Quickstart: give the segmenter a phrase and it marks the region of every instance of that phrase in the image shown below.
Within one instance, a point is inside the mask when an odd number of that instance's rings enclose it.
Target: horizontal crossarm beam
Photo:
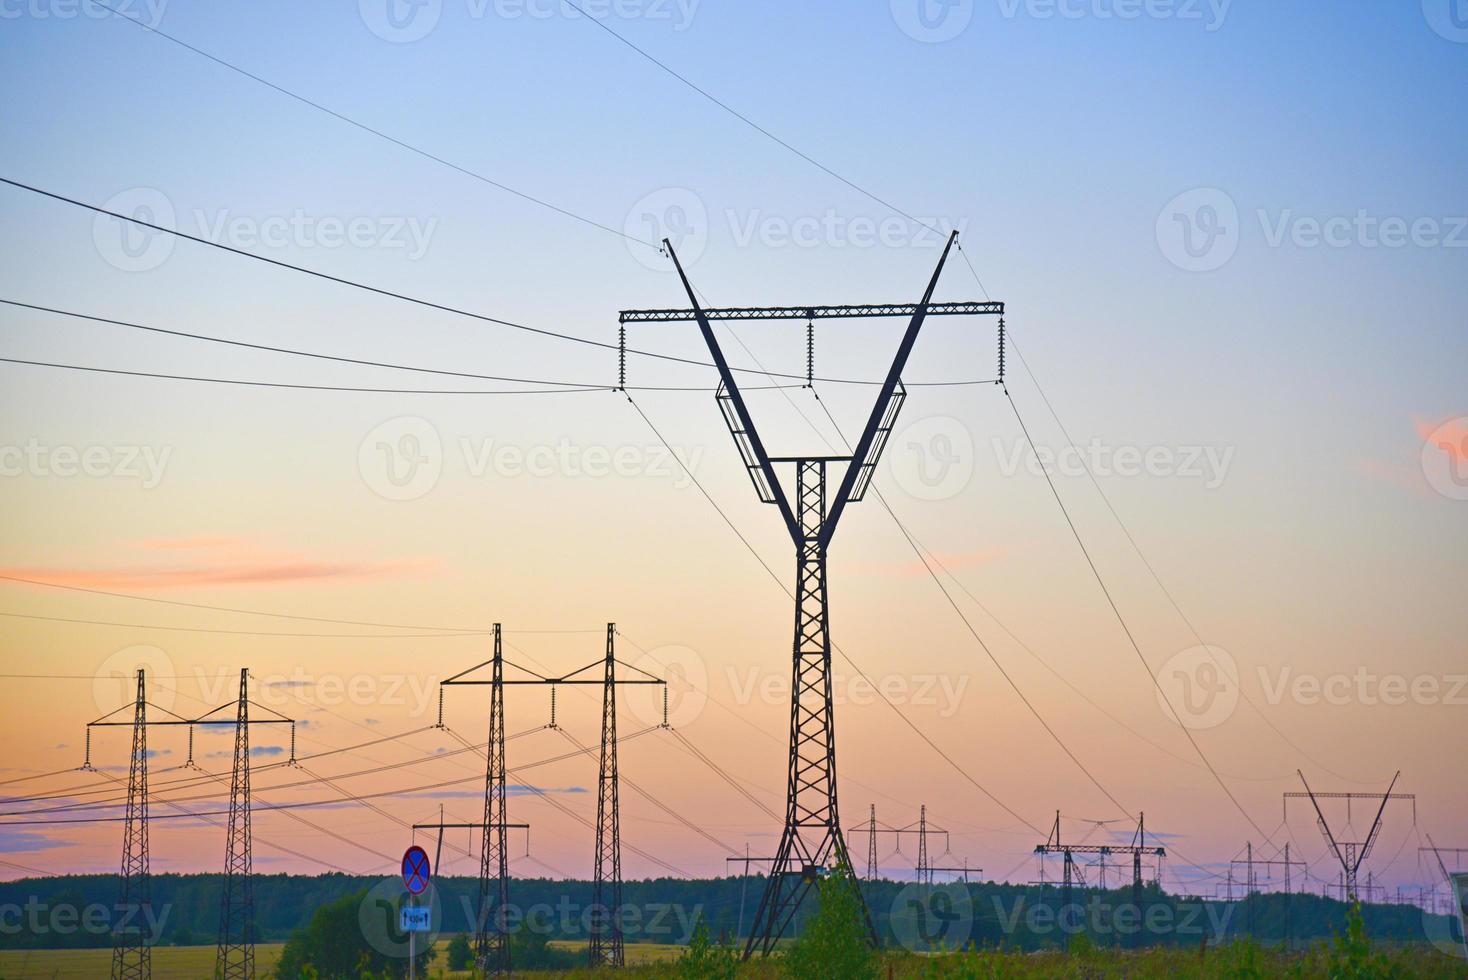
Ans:
[[[911,317],[917,313],[918,304],[878,304],[713,308],[702,311],[707,320],[808,320],[834,318]],[[927,316],[966,315],[1004,315],[1004,303],[999,301],[967,301],[929,304]],[[649,310],[624,310],[619,313],[619,322],[667,322],[696,320],[698,311],[693,309],[653,309]]]

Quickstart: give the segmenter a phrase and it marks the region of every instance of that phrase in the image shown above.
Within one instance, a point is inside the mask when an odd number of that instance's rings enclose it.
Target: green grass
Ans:
[[[1245,943],[1233,943],[1217,948],[1157,948],[1137,952],[1095,949],[1074,952],[1020,953],[986,952],[925,956],[894,952],[883,956],[882,975],[897,980],[970,980],[977,978],[1072,978],[1083,980],[1187,978],[1229,980],[1253,977],[1363,977],[1468,980],[1468,963],[1427,946],[1374,947],[1373,960],[1363,971],[1352,973],[1325,946],[1290,954]],[[109,974],[111,953],[109,949],[16,951],[0,949],[0,980],[92,980]],[[153,976],[159,980],[208,980],[213,973],[214,946],[193,947],[157,947],[153,953]],[[681,946],[628,943],[626,949],[627,969],[617,975],[630,980],[678,977],[676,962]],[[745,980],[771,980],[783,976],[777,958],[742,965],[739,976]],[[265,980],[280,955],[282,944],[261,944],[256,947],[258,976]],[[516,973],[526,977],[608,978],[606,971],[576,970],[569,973]],[[440,955],[430,977],[457,980],[471,976],[467,973],[449,973],[442,968],[445,936],[438,943]],[[585,944],[555,943],[564,948],[581,950]]]

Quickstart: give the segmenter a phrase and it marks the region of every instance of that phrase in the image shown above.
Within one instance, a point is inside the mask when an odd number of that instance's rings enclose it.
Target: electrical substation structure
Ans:
[[[775,857],[743,955],[768,954],[787,928],[815,883],[837,867],[852,867],[839,817],[827,586],[827,552],[846,504],[864,499],[907,392],[900,378],[926,316],[992,314],[1003,318],[1004,304],[997,302],[932,303],[932,296],[957,232],[950,234],[921,300],[917,304],[703,308],[670,242],[663,242],[688,297],[690,309],[624,310],[618,316],[624,335],[626,323],[695,321],[721,378],[715,399],[761,502],[776,505],[797,552],[790,728],[785,819]],[[884,317],[909,317],[909,322],[851,456],[809,455],[774,457],[767,452],[710,322],[716,320],[806,320],[809,351],[810,326],[816,319]],[[793,506],[775,466],[789,464],[796,470]],[[870,940],[876,945],[876,934],[853,873],[847,876],[862,907]],[[845,467],[836,494],[827,496],[827,470],[831,467]],[[807,384],[813,379],[808,359]]]
[[[1154,881],[1160,883],[1166,851],[1162,845],[1147,845],[1144,814],[1138,813],[1138,821],[1130,844],[1102,844],[1064,843],[1061,838],[1061,814],[1057,810],[1055,821],[1046,842],[1036,847],[1034,852],[1043,860],[1046,855],[1059,853],[1063,859],[1062,898],[1062,909],[1072,906],[1072,893],[1075,882],[1085,884],[1083,872],[1073,857],[1078,854],[1097,854],[1102,862],[1114,855],[1130,856],[1132,868],[1132,901],[1138,910],[1142,908],[1144,881],[1144,858],[1152,858],[1154,862],[1152,870]]]
[[[641,676],[620,679],[616,676],[615,623],[607,623],[605,657],[562,676],[548,677],[512,663],[508,665],[530,676],[505,678],[502,624],[493,626],[493,653],[492,660],[478,664],[440,682],[444,685],[491,686],[490,731],[486,748],[487,764],[478,907],[476,918],[475,954],[481,970],[488,974],[505,975],[511,968],[507,914],[509,907],[507,830],[521,825],[507,823],[506,790],[504,687],[523,685],[550,686],[552,719],[548,727],[555,728],[555,690],[562,685],[600,685],[603,691],[593,898],[589,914],[589,958],[592,965],[623,966],[624,940],[621,924],[621,863],[620,812],[615,690],[618,685],[662,685],[666,693],[666,681],[624,664]],[[492,670],[489,680],[469,676],[487,666]],[[591,675],[599,667],[600,678]]]

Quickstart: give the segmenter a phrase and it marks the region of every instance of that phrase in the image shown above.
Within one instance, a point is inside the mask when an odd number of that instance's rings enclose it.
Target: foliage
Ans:
[[[700,920],[688,946],[676,963],[677,976],[683,980],[733,980],[738,972],[739,960],[737,953],[731,946],[711,942],[707,921]]]
[[[878,976],[878,958],[871,946],[856,881],[848,865],[841,864],[819,881],[819,911],[783,958],[782,964],[787,974],[795,980],[873,980]]]
[[[1329,976],[1334,980],[1372,980],[1394,976],[1395,971],[1386,956],[1372,953],[1359,902],[1355,902],[1347,913],[1347,926],[1345,934],[1339,934],[1333,939],[1327,960]]]
[[[449,942],[446,949],[446,960],[448,969],[452,971],[465,971],[471,967],[473,960],[472,946],[467,935],[463,933],[457,933]]]
[[[524,926],[510,935],[510,954],[512,966],[516,971],[527,970],[568,970],[585,962],[584,957],[570,950],[549,946],[550,937],[543,931]]]
[[[276,980],[299,980],[303,977],[313,977],[322,980],[364,980],[369,977],[395,978],[407,975],[407,958],[391,956],[374,947],[364,934],[359,921],[360,908],[368,894],[365,890],[344,896],[319,908],[304,929],[297,931],[287,942],[275,971]],[[431,945],[416,956],[419,973],[426,973],[427,962],[435,955]]]

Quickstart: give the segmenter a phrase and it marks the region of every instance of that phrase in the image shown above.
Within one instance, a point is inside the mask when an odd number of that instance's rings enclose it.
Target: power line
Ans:
[[[854,190],[891,211],[937,234],[942,234],[936,229],[836,172],[774,134],[667,65],[608,26],[600,19],[593,17],[571,0],[561,1],[581,13],[587,20],[696,93],[772,141]]]
[[[354,386],[323,385],[210,377],[127,370],[97,366],[80,365],[0,357],[0,362],[38,367],[133,377],[279,389],[392,394],[481,395],[562,394],[615,390],[610,386],[598,388],[573,388],[493,390],[402,389]]]
[[[319,638],[347,639],[366,638],[397,638],[401,639],[438,638],[450,638],[483,635],[477,631],[453,633],[334,633],[278,632],[216,629],[212,628],[116,622],[39,615],[14,612],[0,612],[0,616],[69,624],[151,630],[202,633],[216,635],[234,635],[268,637]]]
[[[191,52],[356,128],[455,171],[541,207],[548,209],[577,221],[651,248],[659,248],[656,244],[636,237],[511,187],[386,133],[296,93],[143,22],[127,16],[101,0],[90,1],[116,15],[123,20],[171,42]]]
[[[302,266],[159,225],[5,177],[0,177],[1,183],[96,213],[274,266],[427,308],[538,335],[597,348],[699,367],[714,367],[710,362],[594,340],[590,338],[528,325],[439,303]],[[387,391],[393,393],[491,394],[483,391],[449,392],[379,389],[333,388],[321,386],[325,390]],[[790,380],[805,381],[806,375],[732,367],[736,372],[765,374]],[[993,383],[987,380],[961,380],[944,382],[912,382],[912,386],[925,385],[968,385]],[[872,385],[881,382],[853,379],[817,378],[825,383]],[[569,388],[565,390],[603,390],[599,388]],[[706,390],[695,388],[671,388],[663,390]],[[277,384],[273,387],[316,387]],[[71,367],[70,365],[44,364],[53,367]],[[81,370],[105,370],[94,368],[77,368]],[[186,377],[185,380],[212,380]],[[552,384],[570,384],[566,382],[548,382]],[[14,363],[40,363],[18,361]]]
[[[1184,723],[1143,655],[1130,627],[1113,598],[1052,479],[1047,468],[1042,466],[1041,470],[1054,498],[1096,581],[1154,688],[1172,713],[1183,733],[1214,780],[1233,805],[1264,841],[1272,844],[1271,838],[1242,806],[1204,753],[1191,731]],[[1005,394],[1026,441],[1033,453],[1034,445],[1027,427],[1014,401],[1006,389]]]

